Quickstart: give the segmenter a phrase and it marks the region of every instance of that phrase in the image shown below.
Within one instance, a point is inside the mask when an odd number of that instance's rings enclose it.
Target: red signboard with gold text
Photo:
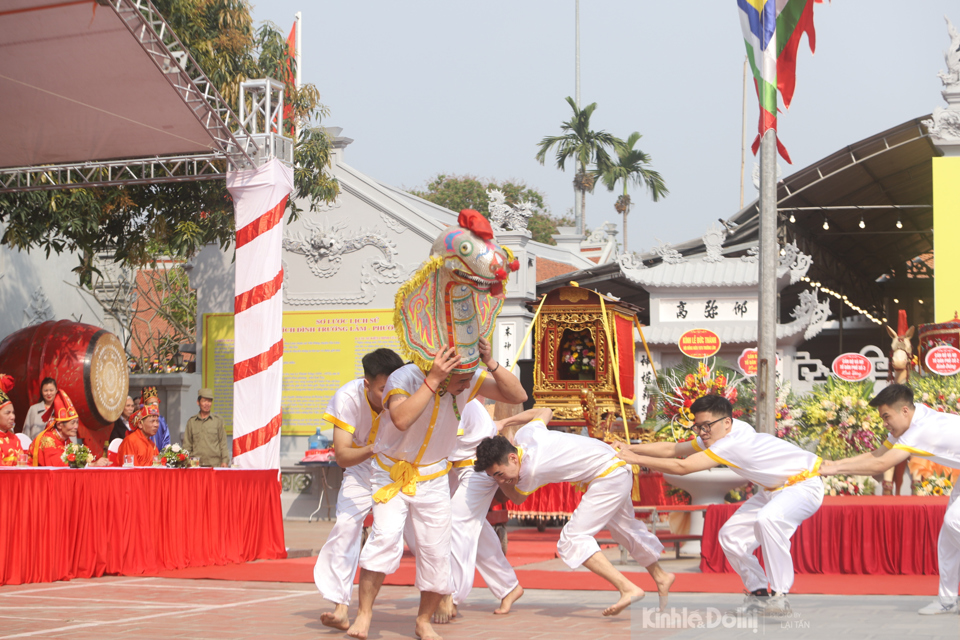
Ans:
[[[718,352],[721,346],[721,342],[719,336],[715,333],[707,329],[693,329],[682,334],[678,341],[678,345],[682,353],[692,358],[704,358],[712,356]]]

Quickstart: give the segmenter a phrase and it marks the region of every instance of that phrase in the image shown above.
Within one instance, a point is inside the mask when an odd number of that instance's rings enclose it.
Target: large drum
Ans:
[[[14,376],[16,384],[10,395],[16,412],[17,430],[21,431],[29,406],[40,401],[40,382],[47,377],[55,378],[60,389],[66,392],[74,403],[81,423],[90,429],[97,429],[115,422],[122,412],[129,389],[129,376],[125,351],[121,342],[115,335],[101,328],[71,321],[62,320],[46,322],[20,330],[6,337],[0,344],[0,372]]]

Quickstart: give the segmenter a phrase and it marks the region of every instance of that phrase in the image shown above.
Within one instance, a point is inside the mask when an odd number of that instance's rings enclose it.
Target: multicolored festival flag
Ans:
[[[793,96],[795,85],[796,54],[802,34],[807,33],[811,54],[815,51],[816,40],[813,18],[813,5],[823,0],[737,0],[747,54],[754,78],[760,106],[759,133],[751,147],[754,154],[758,152],[761,137],[769,129],[777,130],[777,90],[781,92],[785,108],[789,108]],[[788,163],[792,163],[788,154],[778,137],[777,144],[779,153]]]

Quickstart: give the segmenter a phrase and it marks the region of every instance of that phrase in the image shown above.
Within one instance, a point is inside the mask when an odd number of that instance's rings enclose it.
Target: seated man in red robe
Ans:
[[[150,438],[156,434],[159,427],[159,408],[155,405],[145,405],[142,409],[134,414],[131,419],[135,429],[121,442],[117,457],[122,462],[128,454],[134,456],[134,465],[139,467],[152,466],[154,457],[160,455],[157,448]]]
[[[10,375],[0,374],[0,465],[7,466],[16,466],[20,455],[23,451],[20,440],[14,431],[15,423],[15,411],[11,400],[7,394],[13,389],[14,380]]]
[[[30,447],[30,457],[32,466],[59,467],[69,466],[62,458],[66,446],[77,434],[79,423],[78,415],[70,398],[64,391],[58,390],[51,406],[41,418],[47,423],[47,427],[35,438]]]
[[[50,408],[42,417],[47,423],[47,427],[34,440],[30,448],[30,457],[32,466],[57,467],[65,467],[69,465],[63,459],[65,448],[77,436],[79,425],[78,414],[69,396],[61,389],[57,393]],[[94,466],[109,466],[109,462],[105,457],[98,459],[92,458],[90,464]]]

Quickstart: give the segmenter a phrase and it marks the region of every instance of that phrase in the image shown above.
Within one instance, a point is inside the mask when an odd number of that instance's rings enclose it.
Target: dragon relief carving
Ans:
[[[668,264],[680,264],[686,261],[683,255],[669,244],[662,241],[657,239],[658,244],[652,250],[661,257],[663,263]]]
[[[808,290],[800,291],[799,297],[800,303],[791,312],[791,316],[796,320],[801,320],[808,319],[808,325],[805,331],[804,338],[809,340],[818,335],[827,319],[831,314],[829,302],[820,302],[815,292]]]
[[[637,270],[646,269],[647,267],[639,255],[634,252],[628,252],[620,255],[618,259],[621,269],[628,270]]]
[[[290,233],[283,239],[283,249],[291,253],[304,256],[311,272],[318,278],[332,278],[340,272],[344,255],[370,247],[378,249],[382,255],[370,258],[364,261],[359,271],[360,292],[309,295],[291,294],[287,281],[289,272],[285,267],[284,299],[289,304],[366,304],[373,300],[376,293],[376,284],[400,284],[417,268],[404,265],[395,260],[398,253],[395,244],[376,230],[361,229],[351,236],[343,232],[348,226],[344,220],[328,225],[311,223],[305,220],[304,227],[310,232],[308,236],[301,233]]]
[[[717,227],[713,224],[702,238],[706,251],[702,261],[709,263],[717,263],[723,261],[722,246],[726,236],[726,231]]]
[[[807,272],[812,264],[812,258],[808,255],[800,251],[795,241],[782,247],[782,253],[780,256],[777,271],[778,277],[788,270],[790,271],[790,281],[792,285],[801,279]]]
[[[491,189],[486,192],[489,200],[488,208],[490,215],[489,219],[494,232],[515,231],[527,231],[528,220],[534,213],[534,205],[523,200],[513,207],[506,202],[506,196],[501,190]]]

